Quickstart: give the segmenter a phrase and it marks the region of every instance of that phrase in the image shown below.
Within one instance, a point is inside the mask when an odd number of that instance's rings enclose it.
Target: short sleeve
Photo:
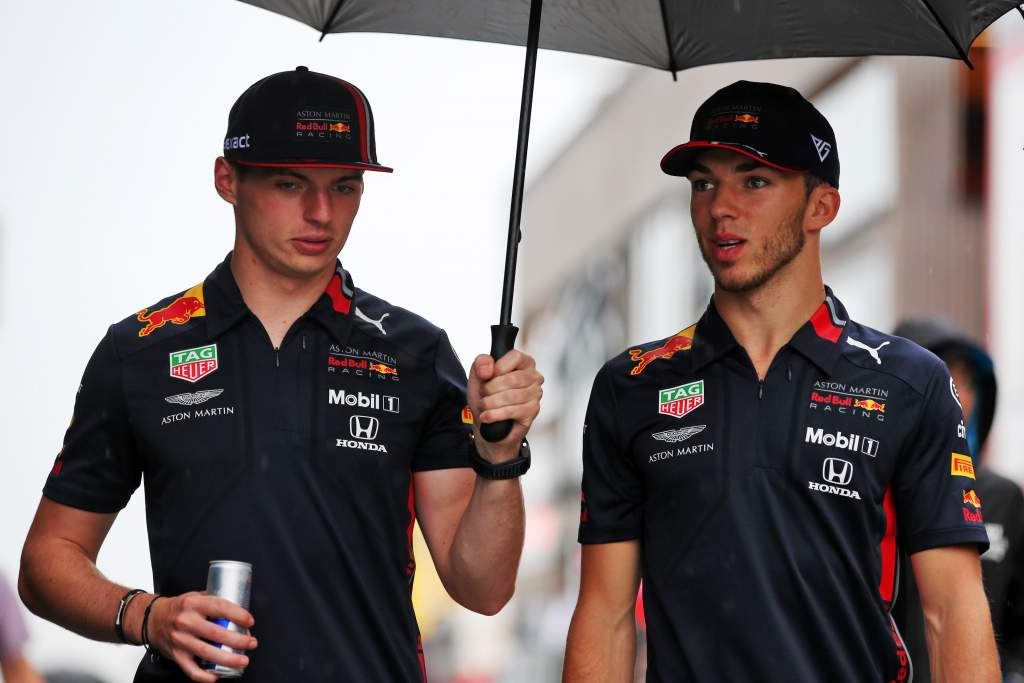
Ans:
[[[95,513],[114,513],[125,506],[141,480],[141,472],[131,432],[120,379],[121,367],[112,343],[112,332],[108,331],[88,363],[76,399],[71,424],[66,432],[63,447],[57,457],[43,490],[44,495],[55,502]]]
[[[578,541],[583,544],[610,543],[641,538],[643,528],[644,488],[642,476],[627,450],[622,447],[623,438],[619,431],[617,401],[606,371],[602,370],[595,380],[586,414],[583,438],[583,472],[581,514]]]
[[[422,471],[471,466],[467,446],[470,441],[472,432],[472,419],[468,417],[466,393],[467,375],[443,330],[439,335],[434,362],[435,386],[435,401],[427,416],[420,441],[413,458],[411,467],[413,471]]]
[[[893,483],[897,522],[902,543],[910,554],[937,547],[961,544],[977,544],[981,553],[989,547],[982,516],[982,503],[975,490],[974,465],[966,438],[966,430],[958,395],[949,373],[944,365],[937,365],[926,391],[917,428],[912,432],[896,470]]]

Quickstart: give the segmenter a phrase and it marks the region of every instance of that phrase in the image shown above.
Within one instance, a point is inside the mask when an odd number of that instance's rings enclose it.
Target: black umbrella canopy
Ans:
[[[599,56],[672,71],[716,63],[769,58],[886,55],[928,55],[964,59],[975,38],[995,20],[1021,4],[1012,0],[545,0],[539,42],[541,48]],[[241,0],[305,23],[323,33],[376,32],[445,37],[525,46],[531,3],[527,0]]]

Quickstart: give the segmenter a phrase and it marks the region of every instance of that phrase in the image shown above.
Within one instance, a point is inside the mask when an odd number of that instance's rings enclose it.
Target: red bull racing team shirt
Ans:
[[[988,547],[959,400],[947,369],[938,358],[907,340],[883,334],[849,319],[843,306],[828,289],[825,302],[778,353],[762,381],[711,302],[701,320],[673,337],[632,349],[606,363],[595,380],[584,431],[583,506],[578,540],[585,544],[640,540],[642,557],[643,597],[648,629],[648,682],[766,681],[880,683],[908,680],[912,667],[890,615],[898,572],[897,544],[912,553],[939,546],[966,544]]]
[[[277,350],[243,300],[229,266],[230,256],[201,284],[111,326],[87,366],[63,448],[44,487],[44,495],[59,503],[100,514],[120,511],[143,479],[155,591],[169,596],[205,588],[208,561],[227,559],[253,563],[252,611],[260,647],[252,653],[245,681],[424,681],[422,650],[412,605],[414,500],[413,471],[470,466],[466,448],[472,426],[464,410],[466,375],[444,332],[417,316],[356,288],[340,263],[323,296],[293,325]],[[175,663],[145,658],[135,680],[185,680]]]

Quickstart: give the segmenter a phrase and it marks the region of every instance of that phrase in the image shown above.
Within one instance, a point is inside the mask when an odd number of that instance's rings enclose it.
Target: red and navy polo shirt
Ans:
[[[763,681],[882,683],[907,680],[911,665],[890,615],[898,571],[897,544],[910,553],[957,543],[988,547],[958,395],[945,365],[932,354],[904,339],[886,335],[850,320],[843,306],[827,288],[825,301],[776,356],[763,380],[716,310],[713,299],[700,321],[672,337],[631,349],[607,362],[595,379],[584,431],[583,507],[579,535],[581,544],[640,541],[648,638],[648,682]]]
[[[87,365],[63,449],[43,490],[46,498],[97,514],[119,512],[143,480],[155,591],[169,596],[204,589],[209,560],[238,560],[253,563],[252,611],[260,647],[252,653],[245,681],[424,681],[422,653],[411,597],[413,575],[414,471],[470,466],[466,447],[472,426],[464,408],[466,375],[444,332],[418,316],[356,288],[340,264],[321,298],[290,328],[280,347],[275,349],[260,322],[246,306],[229,267],[230,255],[204,282],[112,325]],[[174,663],[144,659],[135,680],[186,681]]]

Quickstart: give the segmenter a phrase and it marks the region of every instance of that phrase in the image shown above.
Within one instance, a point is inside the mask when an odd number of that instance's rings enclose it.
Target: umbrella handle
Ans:
[[[491,325],[491,334],[492,338],[490,355],[496,361],[510,351],[514,346],[518,328],[511,324]],[[508,436],[514,423],[510,420],[503,420],[496,422],[480,424],[480,433],[485,440],[492,443],[500,441]]]

